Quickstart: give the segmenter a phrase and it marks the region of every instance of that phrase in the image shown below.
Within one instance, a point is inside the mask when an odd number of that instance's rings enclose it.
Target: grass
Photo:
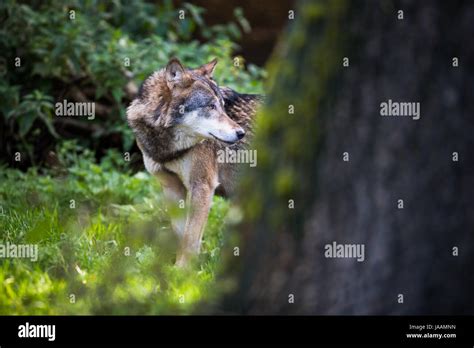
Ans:
[[[199,303],[216,301],[221,291],[215,281],[219,268],[223,243],[224,223],[230,204],[221,198],[214,199],[203,243],[203,252],[193,266],[186,270],[173,267],[176,248],[176,240],[171,230],[168,215],[163,206],[161,190],[155,178],[144,172],[133,174],[127,170],[127,164],[117,152],[111,152],[97,165],[91,153],[80,149],[73,143],[65,143],[58,153],[60,166],[41,172],[33,168],[26,173],[10,168],[0,168],[0,244],[37,244],[39,253],[37,262],[24,258],[0,258],[0,314],[29,315],[64,314],[185,314],[193,312]]]

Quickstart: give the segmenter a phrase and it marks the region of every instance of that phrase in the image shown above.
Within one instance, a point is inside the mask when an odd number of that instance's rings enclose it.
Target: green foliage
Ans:
[[[0,243],[39,244],[39,257],[36,263],[26,259],[0,260],[0,314],[135,314],[190,313],[200,301],[211,301],[221,292],[214,282],[222,250],[224,221],[230,205],[225,201],[215,197],[203,243],[203,252],[190,270],[179,270],[173,266],[177,243],[170,227],[168,213],[164,211],[160,187],[155,179],[144,173],[132,173],[120,150],[129,150],[135,141],[125,119],[125,110],[131,99],[129,84],[137,86],[150,74],[164,65],[175,55],[187,66],[196,67],[217,57],[219,61],[215,75],[219,83],[247,93],[262,93],[263,70],[234,55],[241,33],[252,30],[240,9],[234,10],[235,22],[208,27],[203,20],[204,9],[183,2],[184,19],[179,19],[180,13],[169,0],[155,4],[145,1],[71,1],[66,5],[53,0],[24,3],[8,0],[0,2],[0,97],[1,161],[13,163],[14,153],[21,152],[23,163],[33,164],[26,172],[0,165]],[[95,119],[55,117],[55,104],[64,100],[96,102]],[[103,149],[103,143],[115,135],[119,135],[118,150]],[[53,161],[47,169],[40,166],[51,151]]]
[[[262,70],[251,64],[246,68],[242,56],[237,67],[234,63],[233,53],[237,47],[236,41],[241,35],[242,30],[248,32],[251,28],[240,9],[235,10],[235,22],[208,27],[203,20],[204,9],[185,2],[181,9],[174,8],[172,1],[165,1],[160,4],[152,4],[143,0],[133,1],[71,1],[66,5],[56,1],[34,2],[28,5],[12,0],[0,1],[0,70],[3,75],[0,81],[0,122],[8,126],[8,136],[1,140],[8,144],[15,144],[15,148],[6,145],[8,158],[16,151],[25,152],[34,157],[31,149],[44,137],[57,137],[56,131],[62,120],[54,117],[53,106],[64,99],[71,101],[93,101],[103,106],[94,121],[78,118],[77,122],[94,122],[94,131],[90,134],[80,136],[82,145],[91,148],[97,146],[97,138],[118,133],[122,139],[123,149],[128,150],[133,143],[133,137],[125,121],[125,109],[131,98],[125,89],[129,82],[139,85],[150,73],[164,66],[171,57],[176,56],[189,66],[198,66],[216,57],[220,60],[216,74],[218,82],[244,92],[261,92]],[[203,37],[206,42],[197,42],[196,37]],[[184,19],[178,17],[183,9]]]
[[[0,244],[38,244],[39,258],[36,262],[27,259],[0,259],[0,314],[153,314],[190,313],[200,301],[212,301],[221,292],[214,282],[219,267],[225,217],[229,207],[227,201],[215,197],[203,243],[203,252],[196,264],[187,271],[173,267],[176,249],[176,241],[170,227],[168,213],[164,211],[161,191],[156,179],[145,173],[133,174],[121,171],[120,157],[116,151],[110,151],[99,164],[95,163],[90,151],[77,150],[77,144],[68,141],[58,152],[66,169],[46,171],[41,176],[34,168],[25,173],[5,168],[0,172]],[[76,303],[70,302],[72,294]]]

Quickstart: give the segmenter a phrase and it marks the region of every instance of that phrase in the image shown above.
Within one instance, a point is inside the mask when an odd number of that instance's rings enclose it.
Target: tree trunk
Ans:
[[[255,146],[258,152],[258,165],[243,175],[240,203],[245,212],[246,222],[240,226],[242,255],[233,259],[239,270],[239,290],[225,300],[225,308],[238,313],[296,314],[474,314],[474,184],[474,126],[474,44],[474,3],[469,1],[441,1],[330,1],[322,3],[301,2],[295,12],[295,20],[269,65],[270,80],[267,104],[259,116]],[[360,263],[354,258],[330,258],[325,256],[326,245],[334,243],[363,244],[366,258]],[[420,117],[381,116],[381,102],[420,102]],[[343,66],[344,57],[349,58],[349,66]]]

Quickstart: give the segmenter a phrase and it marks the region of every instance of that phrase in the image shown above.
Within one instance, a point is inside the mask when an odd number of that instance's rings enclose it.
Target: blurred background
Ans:
[[[470,93],[474,88],[474,47],[471,43],[474,32],[474,4],[469,1],[303,1],[297,4],[297,19],[280,40],[281,46],[266,66],[269,79],[265,107],[258,119],[259,130],[253,144],[259,153],[259,163],[255,170],[248,170],[242,177],[240,202],[245,211],[245,220],[239,230],[245,255],[234,265],[239,276],[239,291],[228,299],[227,308],[242,313],[274,314],[387,315],[474,314],[474,308],[474,232],[474,158],[472,150],[474,145],[474,101]],[[381,116],[381,105],[388,101],[420,103],[420,119]],[[327,258],[325,246],[334,244],[362,244],[365,248],[365,260],[359,263],[353,258]],[[291,104],[295,114],[289,113]]]

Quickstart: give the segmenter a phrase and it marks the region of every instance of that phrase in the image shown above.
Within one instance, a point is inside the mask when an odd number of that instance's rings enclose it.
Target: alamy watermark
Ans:
[[[340,244],[334,241],[330,244],[326,244],[324,248],[325,249],[324,256],[327,258],[356,258],[358,262],[363,262],[365,259],[365,244]]]
[[[55,341],[56,326],[53,324],[47,324],[41,325],[35,324],[31,324],[27,321],[24,325],[19,325],[18,330],[18,338],[46,338],[50,341]]]
[[[6,244],[0,244],[0,258],[24,258],[29,259],[33,262],[36,262],[38,259],[38,244],[15,244],[7,242]]]
[[[388,101],[380,103],[380,116],[405,116],[412,117],[413,120],[419,120],[421,116],[420,109],[420,102],[400,102],[392,101],[390,98]]]
[[[57,102],[55,105],[55,112],[56,116],[85,116],[89,120],[95,119],[95,102],[68,102],[66,99],[61,102]]]
[[[217,151],[217,159],[218,163],[229,163],[233,164],[238,163],[248,163],[250,167],[256,167],[257,163],[257,150],[243,149],[234,150],[227,147]]]

